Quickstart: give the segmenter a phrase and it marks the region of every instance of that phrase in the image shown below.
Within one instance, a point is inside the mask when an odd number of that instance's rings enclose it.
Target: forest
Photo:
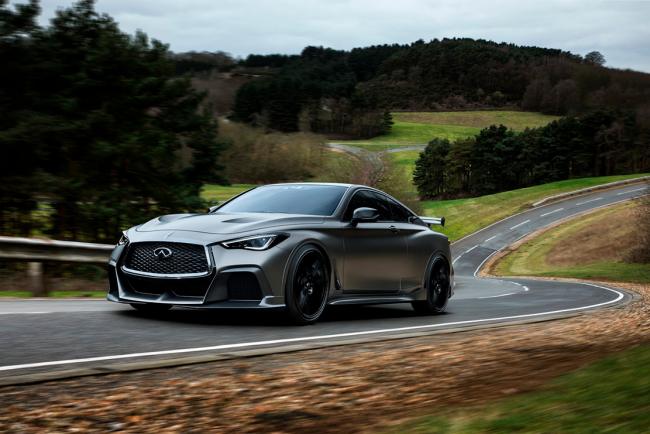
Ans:
[[[583,56],[556,49],[523,46],[482,40],[450,38],[425,42],[421,40],[407,45],[392,44],[357,48],[347,51],[318,47],[306,47],[299,56],[250,56],[240,64],[268,68],[274,71],[270,76],[248,83],[239,89],[233,109],[235,119],[283,131],[306,131],[366,138],[386,132],[386,112],[397,110],[460,110],[511,107],[557,115],[577,115],[604,108],[635,109],[646,107],[650,99],[650,74],[633,71],[608,68],[604,66],[605,59],[596,51]]]
[[[518,134],[502,125],[485,128],[477,136],[452,142],[445,139],[433,139],[421,154],[415,165],[414,181],[421,198],[452,198],[483,195],[561,180],[573,178],[644,172],[650,169],[650,123],[647,118],[641,119],[631,110],[602,109],[583,115],[563,117],[543,127],[526,129]]]

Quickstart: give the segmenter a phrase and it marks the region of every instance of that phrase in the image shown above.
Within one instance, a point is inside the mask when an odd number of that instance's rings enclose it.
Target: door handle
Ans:
[[[398,231],[400,230],[396,227],[392,225],[389,228],[391,232],[396,233],[400,232]]]

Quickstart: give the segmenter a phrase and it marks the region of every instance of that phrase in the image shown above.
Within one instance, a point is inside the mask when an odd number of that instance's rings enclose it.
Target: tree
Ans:
[[[30,126],[24,122],[24,118],[31,115],[31,107],[38,105],[38,100],[28,87],[36,67],[32,40],[33,36],[38,30],[36,19],[40,11],[38,4],[35,0],[25,4],[17,4],[13,8],[7,7],[7,0],[0,0],[0,58],[3,64],[0,70],[0,148],[2,154],[0,161],[0,232],[28,235],[32,229],[32,212],[37,208],[37,203],[34,199],[32,182],[37,170],[33,159],[38,158],[37,143],[28,139],[31,133]]]
[[[10,95],[6,113],[14,120],[0,131],[0,140],[5,156],[10,149],[28,149],[29,180],[22,180],[31,188],[30,199],[51,204],[53,216],[51,226],[45,228],[51,236],[112,242],[123,228],[162,213],[201,209],[203,205],[198,192],[204,182],[221,180],[217,159],[223,146],[217,139],[217,124],[209,115],[198,110],[204,95],[193,90],[188,79],[176,77],[167,46],[139,32],[133,36],[123,33],[109,16],[96,13],[93,0],[83,0],[64,10],[59,10],[48,28],[36,28],[23,37],[30,57],[24,72],[29,78],[21,95]],[[12,172],[2,170],[0,184],[8,183]],[[2,166],[12,166],[14,159],[5,158]],[[3,190],[3,200],[12,193]]]
[[[598,51],[592,51],[588,53],[587,53],[584,58],[585,62],[586,62],[593,65],[602,66],[606,63],[605,57]]]
[[[475,141],[472,158],[472,193],[485,194],[501,191],[505,186],[507,190],[513,187],[512,182],[507,182],[513,178],[512,172],[513,158],[516,154],[516,145],[508,139],[514,136],[514,132],[503,125],[493,125],[484,129],[475,137]],[[507,177],[503,176],[508,173]]]
[[[446,192],[446,181],[447,177],[446,168],[446,158],[449,152],[451,145],[449,140],[436,138],[429,142],[425,149],[416,160],[413,181],[417,188],[421,198],[428,199],[441,196]]]

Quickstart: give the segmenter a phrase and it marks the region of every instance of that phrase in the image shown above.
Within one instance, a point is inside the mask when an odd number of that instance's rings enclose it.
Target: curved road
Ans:
[[[393,305],[331,308],[323,320],[313,326],[299,327],[286,324],[281,315],[270,313],[250,315],[240,312],[211,312],[176,309],[161,318],[143,316],[127,307],[98,300],[28,300],[0,301],[0,385],[25,374],[58,373],[71,369],[110,370],[123,363],[157,364],[174,359],[221,357],[234,352],[273,352],[297,347],[321,346],[344,342],[377,339],[467,327],[483,326],[519,321],[540,320],[618,304],[631,299],[628,294],[618,290],[585,283],[512,279],[482,279],[475,276],[489,256],[537,229],[583,212],[650,193],[648,185],[633,184],[574,197],[529,210],[496,223],[453,244],[452,248],[456,273],[456,292],[449,304],[447,314],[438,316],[416,316],[408,305]]]

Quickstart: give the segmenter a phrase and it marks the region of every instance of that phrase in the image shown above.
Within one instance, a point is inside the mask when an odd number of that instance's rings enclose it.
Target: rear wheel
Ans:
[[[439,314],[445,311],[449,297],[450,291],[450,282],[449,269],[445,261],[440,258],[436,258],[431,266],[426,288],[427,292],[427,299],[425,300],[412,302],[413,309],[418,313],[423,314]]]
[[[298,324],[310,324],[316,322],[324,310],[326,305],[329,288],[329,273],[327,261],[323,253],[313,246],[307,245],[299,249],[291,267],[285,293],[286,309],[291,319]]]
[[[171,309],[172,305],[162,304],[145,304],[131,303],[130,305],[135,309],[140,312],[152,314],[165,312]]]

